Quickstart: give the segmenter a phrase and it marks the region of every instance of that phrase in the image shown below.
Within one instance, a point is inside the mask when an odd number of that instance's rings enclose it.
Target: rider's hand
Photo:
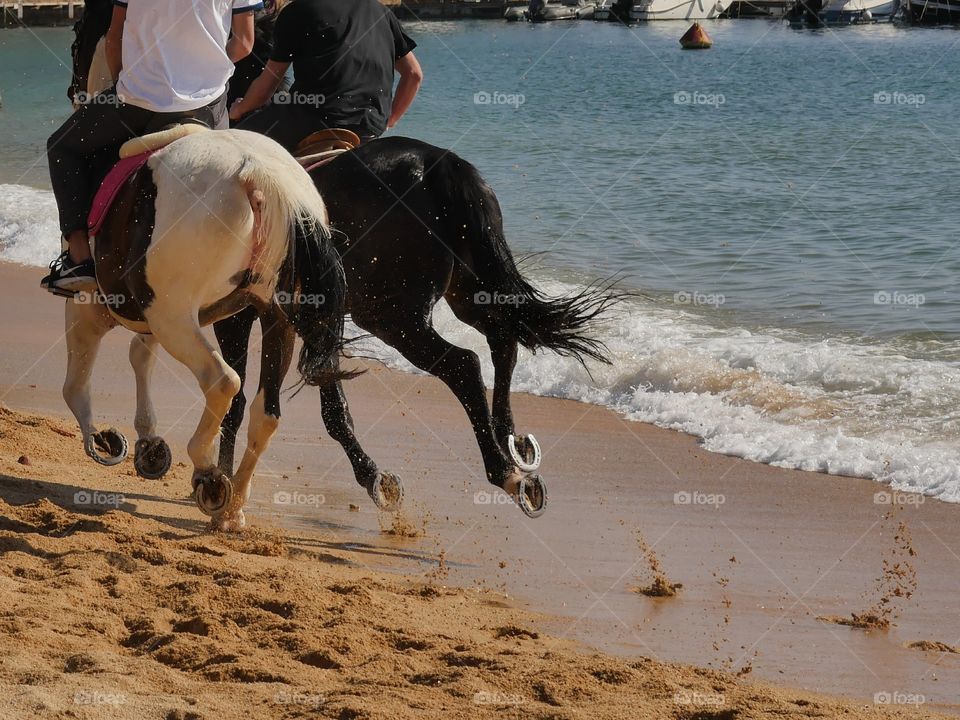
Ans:
[[[243,98],[239,98],[234,101],[229,110],[229,119],[232,121],[236,121],[241,119],[245,113],[242,110],[242,106]]]

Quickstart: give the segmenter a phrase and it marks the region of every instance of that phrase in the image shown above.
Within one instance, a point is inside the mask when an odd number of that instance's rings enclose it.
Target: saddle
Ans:
[[[125,277],[129,273],[136,274],[136,270],[125,266],[126,251],[121,238],[113,237],[97,238],[107,221],[112,206],[131,184],[137,182],[137,175],[154,153],[175,141],[194,133],[207,130],[206,126],[193,123],[180,125],[132,139],[122,145],[119,160],[106,173],[95,194],[87,220],[88,230],[93,246],[99,289],[92,297],[100,299],[93,302],[102,302],[114,319],[135,332],[149,332],[142,314],[142,310],[130,295]]]
[[[346,152],[356,149],[361,143],[359,136],[349,130],[341,129],[325,129],[311,134],[299,142],[294,151],[293,155],[308,172],[331,161],[336,157]]]

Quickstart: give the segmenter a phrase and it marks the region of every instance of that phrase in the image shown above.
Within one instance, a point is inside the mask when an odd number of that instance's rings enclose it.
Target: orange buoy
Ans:
[[[679,41],[683,49],[707,49],[711,47],[713,43],[703,28],[699,23],[695,22],[681,38]]]

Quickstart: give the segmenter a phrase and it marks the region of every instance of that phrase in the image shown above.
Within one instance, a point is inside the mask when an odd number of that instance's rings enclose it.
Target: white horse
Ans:
[[[115,465],[126,456],[126,440],[114,429],[98,432],[91,417],[90,376],[100,340],[117,323],[137,333],[129,349],[137,380],[136,467],[146,477],[160,477],[170,466],[170,451],[156,431],[156,417],[148,394],[157,343],[193,372],[203,396],[204,410],[187,450],[194,466],[193,483],[199,508],[209,515],[214,529],[235,530],[244,526],[243,506],[249,495],[254,468],[278,426],[280,386],[292,359],[294,331],[304,340],[297,367],[304,382],[317,385],[337,377],[336,355],[341,346],[345,286],[339,257],[331,245],[324,204],[306,172],[279,144],[261,135],[237,130],[192,132],[198,128],[187,126],[128,142],[122,156],[161,146],[124,184],[92,241],[100,291],[95,295],[66,302],[68,368],[62,394],[81,427],[87,454],[102,464]],[[222,420],[240,386],[240,379],[200,331],[202,327],[250,305],[257,307],[264,329],[261,386],[251,406],[247,450],[232,480],[218,469],[216,442]]]

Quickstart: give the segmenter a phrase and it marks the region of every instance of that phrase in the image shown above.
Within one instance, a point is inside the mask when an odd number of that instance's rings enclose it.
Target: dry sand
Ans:
[[[640,658],[628,661],[580,651],[573,645],[535,631],[536,616],[509,606],[496,593],[449,588],[438,582],[412,582],[359,569],[349,548],[318,545],[315,538],[254,529],[235,536],[203,534],[175,487],[188,478],[182,467],[156,493],[168,512],[153,518],[137,512],[139,480],[102,468],[88,468],[66,422],[0,409],[1,491],[16,504],[0,500],[0,679],[4,697],[3,717],[235,718],[252,717],[414,718],[538,717],[563,718],[730,718],[891,717],[885,710],[747,682],[736,675]],[[103,514],[65,511],[81,482],[115,498],[118,507]],[[934,716],[898,710],[894,717]]]
[[[62,304],[37,291],[38,270],[0,265],[0,294],[4,306],[0,398],[11,410],[0,416],[0,592],[0,700],[0,717],[314,717],[607,717],[694,718],[931,716],[960,708],[960,605],[957,507],[930,501],[891,508],[874,500],[885,487],[867,481],[780,470],[706,453],[689,437],[622,420],[606,410],[570,402],[517,395],[514,406],[520,430],[536,432],[544,447],[551,508],[535,522],[487,494],[474,442],[462,411],[437,381],[373,366],[346,391],[365,447],[384,468],[404,474],[408,505],[400,521],[380,516],[353,480],[341,450],[322,433],[315,393],[306,392],[286,403],[280,432],[263,461],[247,516],[255,529],[239,538],[205,535],[203,519],[188,499],[188,467],[180,465],[160,483],[137,479],[130,463],[108,470],[87,461],[58,392],[63,377]],[[125,349],[130,335],[118,330],[108,337],[94,378],[99,421],[132,434],[133,386]],[[155,396],[163,430],[179,462],[200,410],[192,378],[166,356],[158,367]],[[891,586],[883,567],[901,557],[899,523],[909,527],[916,591],[887,600],[893,625],[885,632],[840,626],[817,619],[862,614],[877,606]],[[107,514],[76,503],[76,492],[122,493],[120,508]],[[682,587],[674,598],[648,598],[634,591],[656,578]],[[276,491],[302,493],[304,503],[293,507],[274,501]],[[847,696],[846,702],[826,699],[809,691]],[[590,655],[583,642],[607,653]]]

